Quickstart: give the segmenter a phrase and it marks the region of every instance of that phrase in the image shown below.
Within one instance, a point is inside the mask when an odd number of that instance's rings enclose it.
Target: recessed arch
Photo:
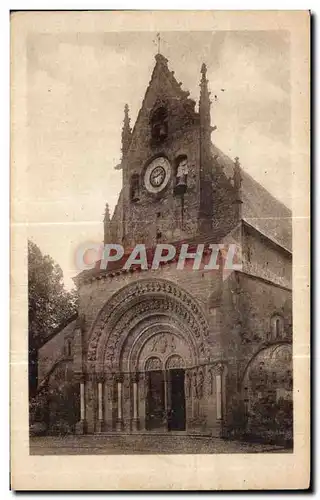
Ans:
[[[292,358],[292,345],[284,342],[266,346],[257,353],[247,365],[242,382],[241,388],[241,392],[246,423],[246,431],[252,435],[262,436],[270,434],[270,431],[277,433],[286,432],[288,439],[292,439],[293,423],[293,395]]]
[[[168,321],[175,324],[175,326],[186,332],[189,344],[193,346],[194,356],[198,363],[200,357],[208,354],[207,338],[209,333],[208,325],[201,307],[195,299],[181,287],[170,281],[162,279],[141,279],[119,290],[102,308],[91,330],[88,352],[88,366],[93,371],[107,371],[113,369],[111,361],[116,358],[116,353],[121,354],[122,347],[129,332],[133,331],[137,324],[144,319],[159,314],[166,317]]]
[[[142,321],[137,323],[136,327],[129,331],[126,337],[123,338],[123,341],[116,353],[116,356],[119,361],[119,369],[130,371],[135,371],[141,368],[141,359],[145,346],[149,343],[153,343],[153,352],[157,352],[161,349],[160,355],[164,360],[169,352],[174,351],[174,344],[180,345],[185,344],[183,350],[186,354],[188,364],[193,365],[197,363],[198,349],[190,331],[183,327],[183,324],[165,315],[154,314],[156,315],[146,315]],[[164,350],[158,345],[162,338],[168,345],[164,346]]]
[[[258,350],[249,361],[246,366],[243,372],[242,381],[242,387],[248,374],[248,371],[252,365],[260,363],[266,363],[270,366],[270,362],[274,362],[277,363],[276,358],[278,353],[281,352],[284,354],[288,354],[287,361],[292,363],[292,344],[285,342],[276,342],[278,343],[269,344]]]

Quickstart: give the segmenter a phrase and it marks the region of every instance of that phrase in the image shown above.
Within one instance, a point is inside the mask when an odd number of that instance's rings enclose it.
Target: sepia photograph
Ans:
[[[190,461],[192,455],[268,457],[274,460],[294,459],[297,448],[295,426],[302,424],[294,395],[297,373],[308,374],[295,364],[295,355],[308,364],[308,303],[297,315],[294,308],[295,272],[302,289],[308,288],[308,268],[300,264],[301,251],[293,243],[294,220],[308,237],[307,212],[293,212],[301,201],[308,207],[309,146],[304,144],[305,163],[299,174],[304,180],[299,199],[295,177],[296,105],[294,100],[297,74],[291,58],[295,49],[291,29],[279,23],[262,22],[267,13],[260,13],[260,29],[248,15],[247,28],[213,22],[212,29],[192,27],[192,13],[185,13],[183,30],[173,22],[165,28],[154,13],[134,13],[137,18],[149,15],[149,25],[130,22],[130,12],[28,13],[12,14],[12,45],[18,55],[18,27],[29,21],[23,38],[24,72],[23,149],[18,147],[20,136],[13,125],[13,151],[25,152],[23,168],[15,161],[13,176],[13,253],[20,251],[15,236],[24,246],[23,318],[25,341],[24,364],[26,432],[25,442],[30,459],[41,460],[50,456],[123,456],[181,456]],[[18,116],[19,59],[13,59],[13,119]],[[292,24],[301,22],[306,54],[308,45],[308,13],[299,11]],[[304,330],[295,344],[296,317],[304,318]],[[105,22],[117,16],[127,21],[126,30]],[[11,359],[19,359],[20,353],[13,341]],[[50,31],[46,25],[55,15],[58,21]],[[74,16],[75,26],[66,30]]]

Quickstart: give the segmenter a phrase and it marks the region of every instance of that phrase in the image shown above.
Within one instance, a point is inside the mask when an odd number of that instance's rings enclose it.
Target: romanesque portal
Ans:
[[[188,293],[169,281],[148,279],[136,282],[122,289],[102,308],[90,332],[85,376],[80,372],[81,419],[77,427],[79,433],[88,430],[92,432],[133,431],[155,431],[220,432],[223,415],[223,391],[225,370],[222,362],[215,358],[208,340],[208,326],[201,308]]]

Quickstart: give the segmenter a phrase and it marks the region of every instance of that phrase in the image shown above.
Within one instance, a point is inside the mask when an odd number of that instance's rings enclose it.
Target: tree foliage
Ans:
[[[33,348],[38,349],[52,332],[61,325],[77,311],[77,295],[75,291],[68,291],[64,288],[62,271],[59,265],[55,263],[51,257],[47,255],[43,255],[40,249],[35,243],[28,241],[28,303],[29,325],[29,348]]]
[[[77,311],[77,295],[75,291],[68,292],[64,287],[63,280],[63,274],[59,265],[55,263],[51,257],[47,255],[43,255],[37,245],[28,240],[28,326],[29,348],[28,365],[29,363],[29,395],[30,401],[37,395],[38,375],[38,350],[56,329],[62,328]]]

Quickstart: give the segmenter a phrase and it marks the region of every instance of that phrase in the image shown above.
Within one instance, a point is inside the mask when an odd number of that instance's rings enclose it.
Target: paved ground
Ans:
[[[164,435],[124,435],[80,436],[55,437],[51,436],[39,437],[32,437],[30,440],[30,455],[60,455],[64,454],[71,455],[86,454],[90,455],[99,454],[172,454],[237,453],[284,453],[293,451],[279,446],[248,443],[237,441],[228,441],[217,438],[194,436]]]

